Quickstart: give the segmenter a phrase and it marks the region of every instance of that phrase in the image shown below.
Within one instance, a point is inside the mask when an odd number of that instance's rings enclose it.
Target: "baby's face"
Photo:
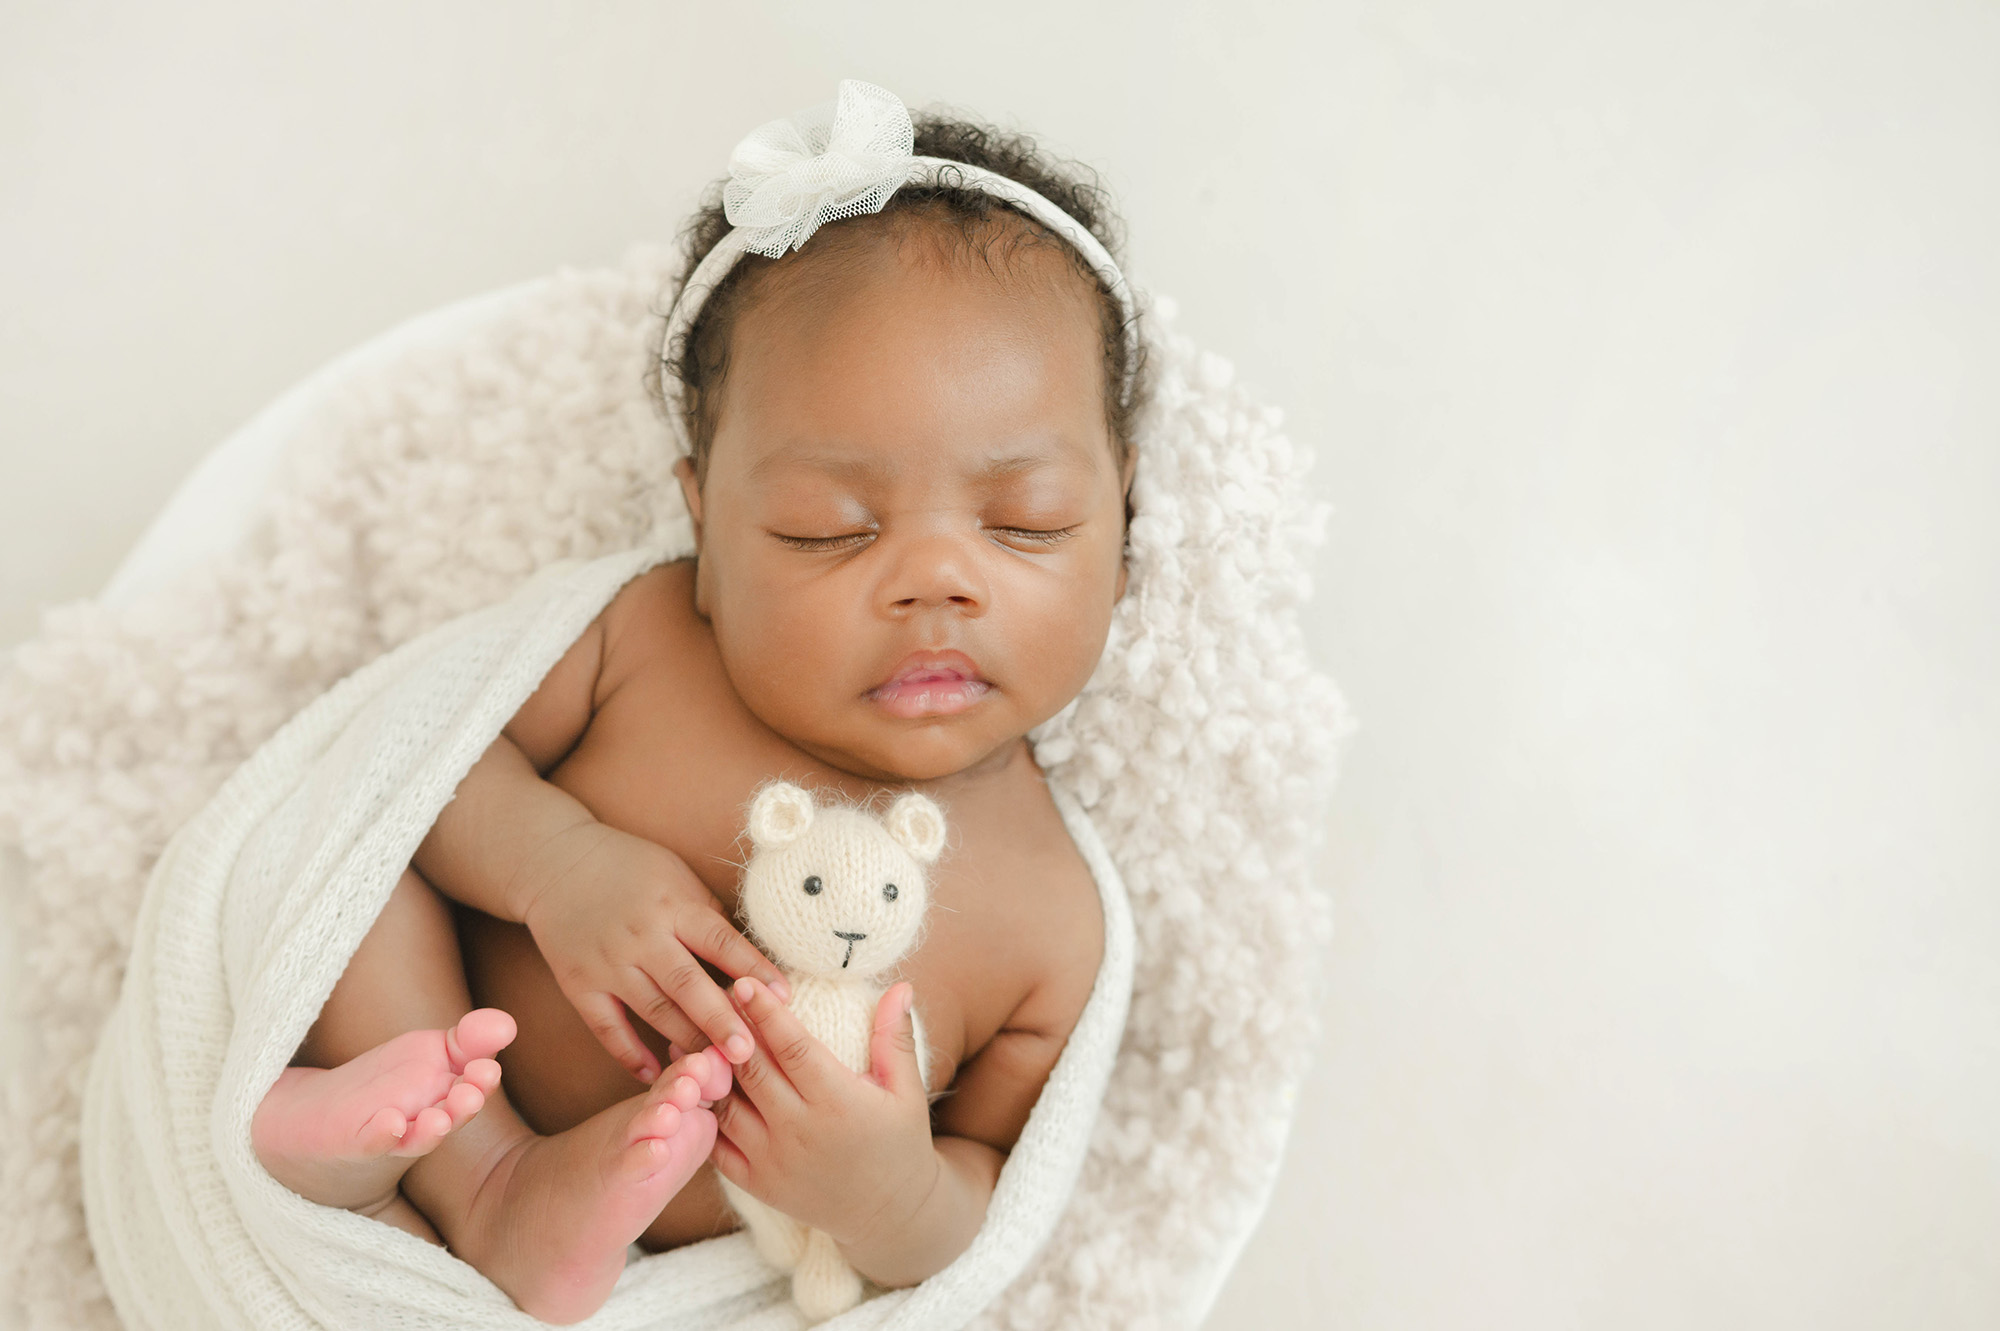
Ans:
[[[975,257],[945,262],[921,245],[874,244],[804,281],[774,283],[741,312],[711,451],[699,493],[685,463],[681,475],[699,531],[698,607],[711,622],[727,673],[742,699],[768,726],[825,762],[874,780],[927,780],[963,771],[994,755],[1075,697],[1096,667],[1123,584],[1123,492],[1103,404],[1103,355],[1093,296],[1055,252],[1022,250],[999,277]]]

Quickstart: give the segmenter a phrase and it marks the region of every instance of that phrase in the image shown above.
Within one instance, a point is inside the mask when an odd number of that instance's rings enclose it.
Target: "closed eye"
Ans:
[[[827,537],[810,537],[789,535],[773,532],[773,536],[788,547],[808,551],[830,551],[856,548],[874,539],[874,532],[859,532]]]
[[[1009,540],[1047,546],[1052,546],[1073,537],[1079,529],[1076,525],[1057,529],[1033,529],[1017,527],[992,527],[987,529]]]

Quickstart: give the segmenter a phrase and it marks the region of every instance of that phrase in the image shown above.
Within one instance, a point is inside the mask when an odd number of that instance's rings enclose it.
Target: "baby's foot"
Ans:
[[[726,1095],[732,1080],[727,1060],[703,1050],[669,1066],[648,1091],[611,1107],[567,1131],[552,1137],[528,1136],[510,1150],[478,1189],[471,1214],[452,1228],[452,1248],[509,1294],[524,1311],[544,1321],[568,1324],[588,1316],[600,1308],[623,1269],[627,1250],[707,1158],[717,1129],[706,1104]]]
[[[252,1121],[252,1141],[258,1158],[273,1177],[306,1199],[371,1215],[396,1197],[400,1178],[413,1162],[478,1113],[500,1080],[501,1070],[493,1056],[515,1038],[517,1024],[505,1011],[480,1008],[465,1015],[453,1029],[406,1032],[334,1069],[288,1067],[260,1104]]]

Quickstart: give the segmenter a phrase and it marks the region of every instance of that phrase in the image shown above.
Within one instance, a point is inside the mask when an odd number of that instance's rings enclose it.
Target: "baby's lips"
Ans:
[[[887,677],[871,689],[871,693],[890,689],[930,675],[945,677],[955,676],[962,680],[990,684],[982,674],[978,665],[969,655],[955,649],[921,650],[908,654]]]

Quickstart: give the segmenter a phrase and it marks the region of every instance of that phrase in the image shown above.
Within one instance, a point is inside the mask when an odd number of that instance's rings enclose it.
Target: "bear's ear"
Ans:
[[[945,826],[943,814],[936,804],[921,793],[912,792],[900,796],[891,806],[884,819],[886,827],[893,839],[921,863],[928,864],[935,860],[944,848]]]
[[[781,847],[794,841],[809,828],[814,818],[815,806],[811,794],[798,786],[778,780],[761,788],[753,799],[748,820],[748,829],[754,850],[761,850]]]

